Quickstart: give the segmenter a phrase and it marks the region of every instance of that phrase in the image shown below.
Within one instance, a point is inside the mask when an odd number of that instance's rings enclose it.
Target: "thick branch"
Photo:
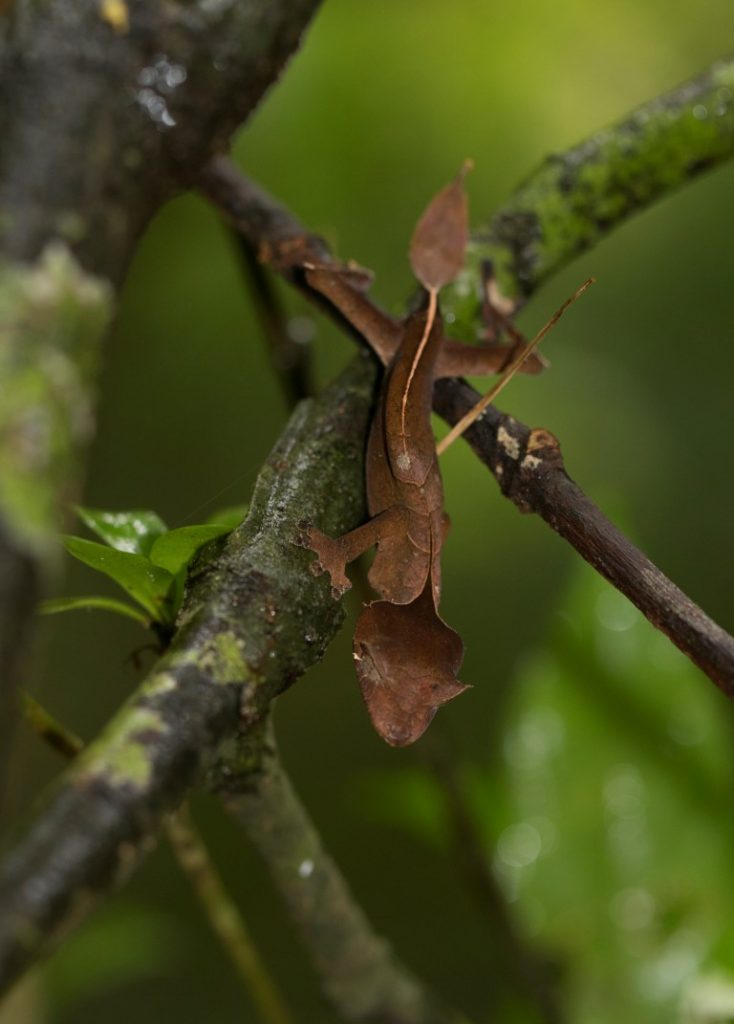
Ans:
[[[178,806],[187,790],[214,759],[220,747],[243,731],[252,738],[252,764],[257,764],[259,729],[272,699],[319,658],[341,622],[343,613],[324,580],[316,580],[308,570],[310,554],[295,544],[302,517],[323,519],[336,534],[352,528],[363,516],[362,455],[374,374],[370,359],[360,358],[315,402],[300,405],[260,474],[247,521],[228,538],[220,555],[201,569],[189,587],[179,629],[170,649],[145,683],[65,776],[45,811],[0,870],[0,987],[5,988],[40,954],[53,947],[68,928],[82,919],[112,886],[123,880],[150,848],[164,815]]]
[[[92,436],[95,379],[101,340],[119,286],[141,231],[162,202],[195,176],[208,157],[250,113],[295,47],[319,0],[243,0],[170,3],[165,0],[123,0],[113,9],[97,0],[51,0],[36,4],[20,0],[12,6],[0,4],[0,392],[0,669],[0,755],[6,751],[12,683],[20,680],[22,647],[34,603],[55,567],[56,547],[65,509],[77,494],[79,454]]]
[[[323,847],[319,835],[284,772],[271,743],[266,746],[259,770],[219,790],[225,803],[260,852],[311,957],[325,993],[343,1020],[368,1024],[461,1024],[464,1018],[443,1007],[410,972],[397,962],[388,945],[376,935],[356,902],[338,868]]]
[[[549,156],[496,212],[487,227],[476,232],[469,250],[466,269],[454,285],[447,288],[442,302],[446,310],[453,309],[460,324],[468,326],[478,324],[480,303],[476,285],[482,262],[491,260],[502,292],[517,301],[528,297],[547,278],[632,216],[708,169],[719,165],[734,156],[734,58],[715,62],[706,72],[638,108],[625,118],[566,151]]]
[[[734,696],[734,639],[716,624],[611,524],[566,473],[557,440],[545,431],[534,431],[490,406],[465,437],[499,482],[503,491],[523,511],[537,513],[596,569],[620,590],[729,696]],[[322,264],[329,260],[322,241],[306,234],[298,221],[270,197],[238,175],[230,163],[219,157],[207,170],[202,187],[258,249],[303,287],[283,254],[301,251],[310,252],[313,246]],[[434,410],[452,425],[481,397],[463,381],[453,379],[437,382],[434,394]]]
[[[241,0],[172,4],[157,0],[125,0],[126,20],[115,24],[105,17],[105,7],[96,0],[51,0],[43,4],[17,3],[15,21],[0,54],[0,220],[3,225],[2,256],[30,262],[54,239],[66,242],[84,268],[119,284],[141,230],[157,207],[197,173],[212,152],[223,146],[277,77],[317,7],[319,0]]]
[[[262,1024],[290,1024],[290,1016],[277,988],[252,939],[246,924],[227,891],[205,845],[192,821],[188,806],[184,805],[166,820],[164,828],[174,855],[193,888],[210,926],[249,992]],[[58,753],[71,760],[78,756],[84,749],[83,741],[53,716],[27,692],[19,691],[20,700],[25,719],[36,734]]]

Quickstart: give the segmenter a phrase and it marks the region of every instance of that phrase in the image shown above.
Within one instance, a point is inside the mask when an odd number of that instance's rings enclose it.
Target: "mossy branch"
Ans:
[[[322,655],[344,614],[325,579],[316,580],[308,569],[311,555],[297,544],[303,518],[316,520],[337,534],[349,529],[363,517],[363,446],[375,374],[373,361],[361,355],[317,401],[301,404],[258,478],[248,518],[226,541],[222,552],[193,574],[173,644],[148,678],[101,735],[78,758],[56,789],[48,807],[0,869],[0,991],[5,989],[131,872],[153,845],[164,822],[196,781],[226,789],[234,810],[242,809],[232,793],[247,791],[252,776],[256,810],[246,816],[254,839],[257,815],[273,814],[279,822],[279,836],[260,837],[276,871],[293,858],[294,844],[300,844],[324,884],[315,905],[304,888],[300,905],[293,891],[283,891],[332,1000],[350,1020],[412,1024],[462,1024],[393,958],[384,942],[375,936],[273,760],[273,750],[264,733],[271,701]],[[79,742],[66,735],[66,747],[75,750]],[[38,724],[43,733],[54,724],[45,719]],[[28,713],[38,722],[38,708],[31,706]],[[177,835],[197,859],[189,840]]]
[[[229,3],[168,3],[163,0],[121,0],[115,17],[100,0],[51,0],[33,3],[19,2],[0,12],[0,474],[0,774],[10,743],[10,723],[34,606],[55,567],[61,510],[76,498],[84,448],[93,435],[96,372],[105,326],[134,249],[147,222],[162,204],[194,178],[205,161],[249,115],[296,48],[319,0],[239,0]]]
[[[180,804],[186,793],[216,759],[245,734],[252,768],[259,760],[261,727],[272,699],[318,659],[342,622],[343,610],[332,598],[326,580],[316,580],[308,570],[309,554],[295,543],[303,516],[319,521],[338,534],[354,526],[363,516],[362,456],[375,370],[369,358],[361,357],[316,401],[300,405],[259,476],[247,521],[225,541],[221,554],[195,572],[187,592],[178,631],[167,653],[98,739],[85,750],[56,787],[49,804],[0,869],[0,987],[4,989],[42,953],[51,949],[72,924],[78,923],[111,888],[125,878],[152,846],[164,816]]]
[[[668,93],[646,103],[616,123],[563,152],[550,155],[502,205],[487,225],[474,233],[464,273],[442,295],[443,310],[453,310],[461,325],[478,327],[480,308],[476,284],[483,262],[491,262],[501,293],[517,303],[529,297],[543,281],[628,219],[705,171],[734,157],[734,57],[714,63],[708,70]]]
[[[249,992],[262,1024],[290,1024],[291,1018],[279,992],[251,937],[244,919],[228,893],[203,841],[191,819],[188,808],[185,803],[177,812],[165,820],[164,829],[175,857],[193,888],[210,926]],[[20,691],[20,700],[25,719],[36,734],[58,753],[70,760],[80,755],[85,745],[80,738],[55,718],[26,691]]]

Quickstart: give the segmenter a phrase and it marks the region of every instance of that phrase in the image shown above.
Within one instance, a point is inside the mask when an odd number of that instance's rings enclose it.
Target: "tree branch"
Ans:
[[[245,985],[262,1024],[290,1024],[290,1016],[279,992],[251,937],[245,922],[228,893],[203,841],[192,822],[188,806],[184,805],[165,821],[164,829],[175,857],[192,886],[210,926]],[[26,691],[20,691],[19,695],[25,719],[37,735],[53,750],[70,760],[78,756],[84,749],[83,741],[54,717]]]
[[[52,239],[66,242],[82,267],[119,285],[136,242],[155,209],[197,174],[209,155],[226,144],[233,131],[247,118],[297,47],[303,32],[318,6],[318,0],[233,0],[227,3],[193,2],[173,5],[159,0],[125,0],[126,24],[112,24],[98,0],[52,0],[39,6],[18,2],[8,36],[0,52],[0,217],[3,223],[2,254],[7,260],[33,261]]]
[[[557,439],[546,430],[534,430],[490,406],[482,418],[465,433],[466,440],[496,478],[503,493],[523,512],[534,512],[575,548],[587,562],[619,590],[729,697],[734,697],[734,639],[711,619],[612,524],[567,474]],[[434,409],[449,422],[454,422],[473,406],[479,395],[474,389],[459,381],[438,381],[434,395]]]
[[[587,561],[629,599],[730,697],[734,697],[734,638],[716,624],[676,586],[608,520],[566,473],[557,440],[549,432],[532,429],[490,406],[466,433],[466,439],[496,478],[504,494],[523,512],[536,512]],[[307,234],[297,220],[257,187],[242,177],[231,163],[220,157],[209,165],[201,182],[202,191],[217,204],[258,250],[299,287],[310,293],[293,260],[293,254],[323,263],[334,262],[320,238]],[[438,380],[434,393],[434,410],[453,426],[479,399],[479,394],[462,380]]]
[[[439,1004],[397,961],[374,933],[292,794],[262,735],[271,701],[320,657],[344,617],[325,579],[316,580],[308,570],[310,554],[298,545],[302,517],[324,519],[336,533],[352,528],[363,515],[363,446],[376,370],[371,358],[359,357],[317,401],[301,404],[260,474],[246,522],[227,539],[223,551],[191,578],[178,631],[166,655],[102,734],[80,756],[57,788],[50,805],[0,869],[0,990],[5,989],[40,956],[51,949],[114,886],[124,880],[151,848],[166,814],[178,806],[190,786],[205,779],[225,794],[254,834],[269,815],[282,829],[259,839],[260,847],[272,853],[274,871],[332,999],[348,1019],[385,1024],[462,1024],[462,1019]],[[281,872],[294,855],[298,843],[301,857],[318,866],[318,901],[296,901]],[[250,790],[248,780],[255,772],[257,779]],[[45,718],[40,731],[51,728]]]
[[[56,568],[58,539],[65,509],[76,494],[81,452],[92,436],[95,380],[101,342],[113,302],[140,234],[157,208],[197,174],[203,163],[250,113],[281,70],[318,5],[318,0],[237,0],[216,4],[199,0],[175,4],[160,0],[122,0],[116,20],[98,0],[50,0],[38,5],[20,0],[8,11],[0,4],[0,393],[4,396],[0,417],[0,753],[7,751],[14,682],[19,682],[23,644],[35,602]]]
[[[734,156],[734,57],[715,62],[709,69],[677,88],[639,107],[620,121],[563,152],[549,156],[496,212],[487,225],[474,233],[464,272],[442,295],[442,306],[456,314],[458,326],[478,325],[481,300],[476,289],[482,263],[491,261],[502,293],[517,303],[529,297],[542,282],[627,220],[703,172],[721,164]]]
[[[0,988],[5,988],[42,953],[51,949],[72,925],[78,923],[109,890],[125,878],[150,849],[164,815],[179,805],[188,788],[205,772],[222,746],[243,731],[250,738],[253,767],[258,763],[261,727],[271,700],[319,658],[343,619],[342,605],[332,600],[326,581],[315,579],[308,570],[309,554],[295,543],[302,517],[324,519],[336,533],[352,528],[363,517],[363,447],[375,371],[371,360],[359,358],[318,400],[300,405],[259,476],[247,521],[227,539],[219,556],[201,568],[190,581],[178,631],[169,650],[145,682],[65,775],[43,813],[0,869]]]
[[[311,356],[310,347],[291,335],[285,309],[269,271],[260,261],[257,254],[243,236],[233,231],[233,239],[239,251],[253,306],[267,348],[271,363],[288,409],[292,410],[298,402],[313,395]]]
[[[397,963],[387,943],[375,935],[359,906],[354,901],[342,875],[322,845],[320,837],[281,766],[271,737],[264,750],[258,769],[241,776],[231,773],[219,790],[226,806],[258,849],[300,933],[328,999],[344,1020],[370,1024],[465,1024],[465,1018],[442,1006],[409,971]]]

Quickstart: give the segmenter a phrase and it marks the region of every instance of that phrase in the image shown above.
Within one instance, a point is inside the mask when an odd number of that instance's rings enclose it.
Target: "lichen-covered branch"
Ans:
[[[20,1],[0,7],[0,439],[0,759],[6,756],[14,682],[18,683],[32,608],[54,567],[54,556],[64,509],[76,495],[81,451],[93,432],[94,385],[104,327],[139,236],[158,206],[196,176],[209,155],[224,144],[278,75],[318,5],[318,0],[199,0],[175,4],[160,0],[123,0],[112,6],[93,0],[50,0],[41,4]]]
[[[179,805],[187,790],[241,732],[248,736],[253,765],[258,761],[260,728],[272,699],[319,658],[343,619],[342,605],[332,600],[328,586],[308,572],[309,554],[295,543],[302,518],[317,519],[337,534],[354,526],[363,517],[363,446],[375,371],[371,360],[362,356],[316,401],[300,405],[260,474],[246,522],[228,537],[219,556],[205,563],[191,580],[177,633],[170,648],[141,687],[68,771],[42,814],[0,868],[0,989],[5,989],[37,957],[51,948],[116,884],[123,880],[151,847],[164,815]]]
[[[224,950],[246,986],[262,1024],[290,1024],[290,1016],[279,992],[251,937],[245,922],[228,893],[203,841],[192,822],[188,807],[185,803],[176,813],[166,818],[164,828],[174,855],[193,888],[212,930],[219,939]],[[84,746],[82,739],[56,719],[26,691],[20,691],[19,696],[24,718],[36,734],[53,750],[70,760],[82,753]]]
[[[273,749],[264,733],[270,702],[320,656],[344,617],[325,580],[316,580],[308,569],[310,554],[298,545],[302,519],[317,519],[337,534],[351,527],[363,516],[363,444],[376,369],[371,360],[363,355],[315,402],[302,403],[260,474],[246,522],[228,538],[218,556],[202,564],[190,583],[178,631],[167,654],[98,739],[83,752],[57,788],[50,804],[0,869],[0,992],[83,918],[108,891],[128,875],[152,846],[159,830],[195,781],[217,786],[271,861],[271,865],[331,999],[347,1019],[398,1024],[462,1024],[462,1019],[441,1005],[394,957],[370,927],[275,763]],[[210,899],[216,879],[204,873],[192,838],[174,827],[173,839]],[[78,752],[79,740],[61,730],[31,702],[26,710],[40,730],[68,753]],[[287,868],[297,847],[302,879],[304,860],[314,865],[314,883],[299,893],[287,885]],[[279,832],[258,836],[259,825],[270,830],[269,813],[279,822]],[[231,923],[226,913],[216,921],[221,934],[231,934]],[[272,993],[263,993],[272,1012]]]
[[[491,260],[501,293],[517,302],[529,297],[543,281],[626,220],[700,174],[734,157],[734,58],[715,62],[708,70],[679,87],[647,103],[613,125],[565,151],[550,155],[517,189],[492,217],[488,225],[474,233],[465,271],[443,297],[444,308],[455,312],[458,323],[467,326],[478,324],[479,302],[476,284],[482,262]]]
[[[503,491],[523,511],[535,511],[632,602],[692,660],[729,696],[734,697],[734,640],[683,593],[613,525],[566,474],[557,441],[545,431],[534,431],[490,406],[466,433],[467,440],[497,479]],[[285,258],[291,252],[315,252],[321,264],[330,259],[321,240],[307,234],[297,220],[271,198],[240,176],[231,164],[220,158],[207,169],[203,188],[259,250],[308,294],[305,284]],[[439,380],[434,391],[434,409],[453,426],[480,398],[477,392],[460,380]]]
[[[376,936],[360,907],[354,901],[345,880],[321,843],[320,837],[281,766],[270,738],[257,770],[242,776],[235,770],[220,784],[219,791],[226,805],[261,854],[310,955],[324,992],[343,1020],[367,1024],[467,1024],[465,1018],[440,1004],[418,979],[397,962],[387,942]]]

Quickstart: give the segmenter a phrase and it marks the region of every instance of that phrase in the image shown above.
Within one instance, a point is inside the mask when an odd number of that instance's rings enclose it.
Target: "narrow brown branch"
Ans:
[[[627,597],[660,630],[715,682],[727,696],[734,697],[734,638],[711,619],[612,524],[567,474],[557,439],[546,430],[530,428],[490,406],[482,418],[467,431],[466,440],[497,479],[503,492],[521,511],[536,513],[561,536],[595,569]],[[439,381],[436,387],[433,408],[450,423],[456,420],[476,402],[477,392],[462,381]]]
[[[198,188],[227,218],[233,226],[249,243],[262,259],[289,278],[298,273],[301,262],[326,263],[335,262],[323,237],[308,232],[291,212],[251,180],[245,177],[228,157],[216,156],[207,164],[197,182]]]
[[[269,352],[271,363],[280,384],[287,405],[290,410],[300,401],[313,394],[312,381],[311,353],[308,345],[297,340],[290,332],[286,313],[269,273],[246,238],[237,232],[232,232],[240,253],[249,284],[254,308]]]
[[[728,695],[734,698],[734,639],[714,622],[615,527],[567,475],[557,440],[545,430],[533,430],[490,406],[467,432],[466,439],[497,480],[504,494],[523,512],[535,512],[576,549],[578,553],[632,602]],[[323,240],[309,234],[287,210],[243,177],[226,158],[217,158],[207,169],[200,187],[257,249],[289,278],[304,288],[293,263],[293,255],[306,254],[324,264],[331,260]],[[462,380],[439,380],[434,391],[434,410],[450,424],[455,424],[481,397]]]

